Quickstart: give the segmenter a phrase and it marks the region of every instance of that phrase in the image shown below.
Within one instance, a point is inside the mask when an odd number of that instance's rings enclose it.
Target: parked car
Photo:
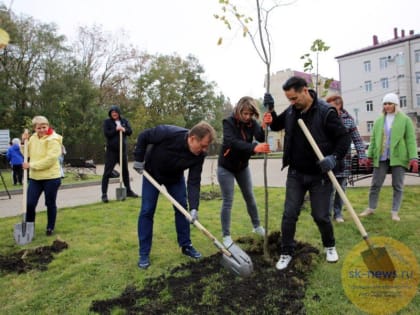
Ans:
[[[364,166],[360,166],[358,162],[359,158],[357,152],[354,147],[353,143],[351,144],[352,154],[352,169],[351,173],[353,174],[349,177],[351,177],[349,180],[354,182],[355,181],[368,177],[370,177],[372,173],[373,173],[373,167],[368,168]],[[366,142],[365,146],[366,154],[370,143]],[[420,164],[420,153],[418,149],[418,156],[419,166]],[[410,175],[420,176],[420,172],[419,170],[419,174],[416,174],[410,173]],[[388,168],[388,174],[390,174],[392,169]],[[366,176],[366,175],[370,175],[370,176]]]

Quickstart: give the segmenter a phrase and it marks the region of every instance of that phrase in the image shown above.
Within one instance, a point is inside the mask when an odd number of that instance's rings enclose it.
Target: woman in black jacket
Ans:
[[[234,194],[234,183],[235,179],[242,192],[253,227],[253,232],[261,235],[265,235],[265,230],[260,224],[257,206],[254,195],[251,175],[248,163],[251,156],[257,153],[267,153],[271,151],[268,143],[264,143],[265,135],[264,129],[258,124],[259,112],[255,101],[252,97],[245,96],[240,99],[235,107],[231,116],[223,120],[223,144],[219,155],[217,175],[222,194],[223,201],[221,211],[221,221],[224,245],[228,247],[233,243],[230,234],[231,212]]]

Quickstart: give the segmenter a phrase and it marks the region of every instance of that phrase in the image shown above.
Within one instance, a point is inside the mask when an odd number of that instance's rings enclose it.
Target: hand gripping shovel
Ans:
[[[121,129],[119,132],[120,152],[119,160],[120,168],[119,184],[119,188],[116,188],[116,198],[118,201],[122,201],[126,199],[127,195],[127,192],[125,187],[122,187],[123,179],[122,181],[123,157],[122,158],[123,150],[123,133]]]
[[[22,222],[15,224],[14,229],[14,239],[18,245],[24,245],[31,242],[33,238],[34,234],[34,222],[26,222],[27,194],[28,170],[24,168],[23,173],[23,182],[22,205]],[[28,159],[28,149],[27,138],[24,141],[24,163],[27,163]],[[25,130],[25,134],[29,131]]]
[[[376,248],[370,240],[366,231],[361,223],[345,193],[338,182],[333,172],[328,170],[328,175],[335,188],[346,206],[360,232],[368,247],[368,250],[362,252],[361,254],[364,261],[370,272],[371,271],[395,272],[395,267],[385,247]],[[319,160],[325,159],[323,155],[311,134],[302,119],[298,119],[298,123],[312,147]],[[393,277],[384,277],[383,279],[393,280]]]
[[[226,268],[231,271],[235,274],[244,277],[249,276],[253,271],[253,265],[251,260],[249,256],[238,246],[234,243],[227,249],[207,230],[197,221],[199,220],[194,220],[193,223],[197,228],[213,241],[214,245],[221,251],[222,255],[221,264]],[[188,211],[171,196],[148,172],[144,170],[143,174],[155,187],[191,222],[192,218]]]

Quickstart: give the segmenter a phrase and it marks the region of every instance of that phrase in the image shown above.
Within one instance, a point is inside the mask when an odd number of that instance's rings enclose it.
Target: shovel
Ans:
[[[193,223],[197,228],[213,241],[214,245],[221,251],[222,255],[221,264],[227,269],[235,274],[240,276],[245,277],[249,276],[253,271],[253,266],[252,262],[250,258],[240,247],[233,243],[227,249],[207,230],[197,221],[199,220],[194,220]],[[143,174],[155,188],[159,190],[190,222],[192,218],[188,211],[171,196],[148,172],[144,170]]]
[[[34,222],[26,222],[27,197],[28,170],[24,169],[23,172],[23,181],[22,204],[22,222],[15,224],[14,229],[14,239],[18,245],[24,245],[29,243],[32,241],[34,234]],[[27,138],[24,141],[24,163],[28,163],[28,149]],[[28,130],[26,128],[25,133],[28,133]]]
[[[120,169],[119,184],[119,188],[116,188],[116,198],[118,201],[122,201],[126,199],[127,195],[127,192],[125,187],[122,187],[123,182],[122,177],[123,160],[122,155],[123,151],[122,149],[123,143],[122,130],[120,130],[119,133],[120,151],[119,162],[121,170]]]
[[[361,254],[364,262],[368,268],[369,271],[395,272],[395,267],[385,247],[374,247],[373,243],[370,240],[366,231],[360,221],[345,193],[338,182],[333,172],[328,170],[328,175],[336,190],[346,206],[362,236],[368,247],[368,250],[363,251]],[[323,155],[307,127],[302,119],[298,119],[298,123],[312,147],[319,160],[325,159]],[[392,281],[393,277],[385,278]]]

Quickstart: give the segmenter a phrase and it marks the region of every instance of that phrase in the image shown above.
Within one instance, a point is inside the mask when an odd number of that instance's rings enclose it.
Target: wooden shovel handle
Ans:
[[[192,218],[188,211],[176,200],[149,174],[146,170],[143,170],[143,175],[151,182],[153,186],[161,192],[190,222]],[[199,220],[196,220],[192,223],[209,238],[210,238],[223,253],[228,256],[231,256],[231,253],[223,247],[219,241],[206,229],[197,221]]]
[[[328,170],[328,175],[335,188],[339,194],[346,206],[362,236],[366,240],[368,237],[367,233],[351,204],[342,188],[338,182],[333,172]],[[298,123],[318,158],[320,160],[324,159],[323,155],[311,134],[309,130],[302,119],[298,119]]]
[[[26,217],[27,203],[27,191],[28,179],[28,175],[29,169],[24,169],[23,172],[23,181],[22,190],[23,188],[22,195],[22,215]],[[24,163],[28,163],[28,140],[25,136],[23,148],[24,154]],[[26,135],[29,131],[26,128],[24,132]],[[27,219],[23,220],[26,221],[26,220]]]
[[[123,156],[122,158],[123,152],[123,133],[121,129],[119,132],[120,151],[119,157],[120,171],[120,176],[119,180],[120,184],[120,188],[121,188],[123,179],[122,176],[123,171],[122,170]]]

